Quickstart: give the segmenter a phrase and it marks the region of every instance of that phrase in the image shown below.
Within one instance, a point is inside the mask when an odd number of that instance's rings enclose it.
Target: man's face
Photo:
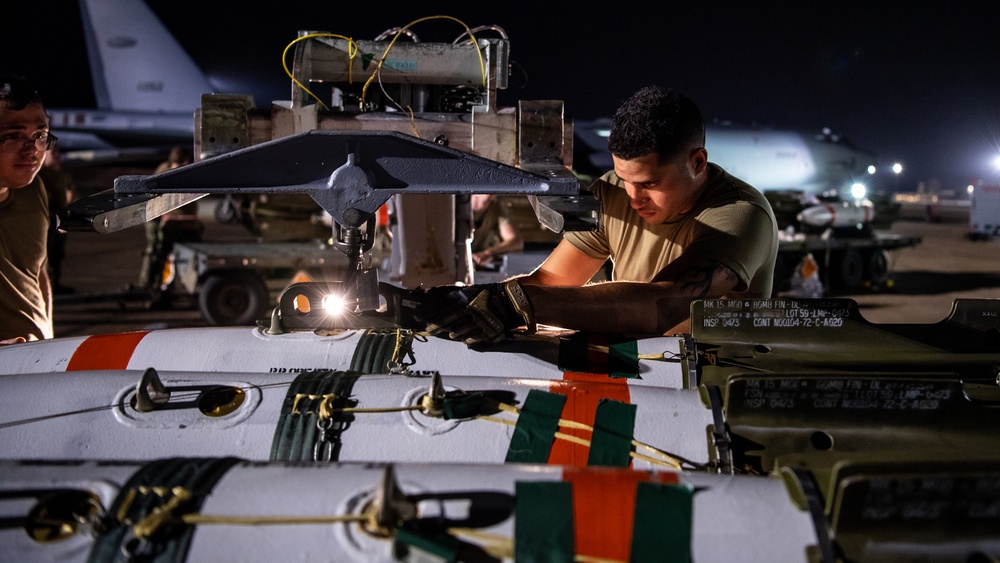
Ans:
[[[615,173],[623,180],[633,209],[648,223],[657,224],[673,219],[690,208],[693,204],[698,190],[703,183],[707,157],[703,149],[697,149],[686,158],[676,158],[667,162],[660,162],[656,154],[652,153],[630,160],[626,160],[613,156]]]
[[[31,183],[43,164],[45,152],[45,147],[33,142],[21,142],[12,141],[0,144],[0,188],[18,189]],[[48,119],[42,105],[37,103],[30,104],[20,110],[11,110],[5,103],[0,103],[0,140],[14,136],[24,139],[35,139],[39,134],[48,133]]]

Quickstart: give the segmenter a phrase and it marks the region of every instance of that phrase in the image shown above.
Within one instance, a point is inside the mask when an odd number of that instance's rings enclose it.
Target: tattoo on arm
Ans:
[[[713,284],[714,279],[717,274],[726,281],[733,281],[737,280],[737,275],[732,269],[718,262],[714,261],[705,266],[692,267],[682,271],[678,277],[677,282],[685,293],[690,293],[697,299],[702,299],[707,296]]]

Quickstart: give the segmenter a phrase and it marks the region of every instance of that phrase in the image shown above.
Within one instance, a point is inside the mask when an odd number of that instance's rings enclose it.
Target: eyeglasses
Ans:
[[[33,137],[26,137],[16,134],[11,134],[0,136],[0,149],[7,150],[16,150],[21,148],[26,144],[30,143],[34,144],[37,149],[51,150],[58,140],[56,136],[48,133],[41,133]]]

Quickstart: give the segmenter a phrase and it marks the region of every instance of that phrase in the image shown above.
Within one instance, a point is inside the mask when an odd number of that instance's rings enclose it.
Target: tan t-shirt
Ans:
[[[8,191],[8,196],[0,205],[0,340],[23,336],[30,340],[49,338],[53,336],[45,298],[39,283],[39,276],[45,266],[47,234],[49,218],[46,190],[38,177],[28,186]]]
[[[678,219],[660,224],[648,224],[632,209],[623,183],[613,172],[609,172],[596,181],[590,188],[601,202],[601,220],[597,230],[566,233],[565,239],[587,255],[599,259],[612,258],[614,265],[613,276],[615,280],[650,282],[667,265],[686,253],[693,252],[721,263],[734,271],[740,277],[735,292],[744,297],[770,297],[778,243],[776,222],[770,205],[760,192],[713,164],[709,164],[708,175],[702,194],[693,208]]]
[[[497,198],[484,210],[482,215],[475,223],[471,248],[472,252],[479,252],[503,242],[500,230],[511,223],[503,198]]]

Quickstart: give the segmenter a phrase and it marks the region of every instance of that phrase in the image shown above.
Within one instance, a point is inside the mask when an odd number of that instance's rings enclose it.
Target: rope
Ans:
[[[136,489],[130,489],[124,507],[118,514],[119,521],[123,521],[127,508],[138,494],[156,494],[160,496],[170,496],[166,503],[154,509],[151,513],[132,525],[133,536],[140,540],[150,538],[163,525],[171,521],[179,521],[191,525],[223,525],[246,526],[281,525],[302,525],[348,523],[356,522],[374,524],[376,515],[374,507],[359,515],[278,516],[207,515],[198,513],[190,513],[177,516],[173,514],[177,508],[192,499],[192,493],[180,486],[172,488],[168,491],[160,487],[140,487]]]
[[[162,496],[171,495],[166,503],[132,526],[133,537],[141,540],[150,538],[161,526],[171,521],[179,521],[188,525],[270,526],[277,525],[323,525],[347,523],[365,523],[375,527],[376,508],[372,506],[364,514],[300,516],[259,516],[209,515],[198,513],[189,513],[178,516],[173,514],[178,507],[192,498],[192,493],[182,487],[174,487],[167,491],[162,488],[141,487],[128,492],[133,498],[137,492],[145,494],[153,493]],[[495,557],[508,559],[514,557],[514,539],[468,528],[449,528],[447,533],[473,540],[489,554]],[[574,562],[587,563],[625,563],[617,560],[576,554],[574,558]]]
[[[653,464],[683,470],[682,463],[687,463],[697,467],[702,465],[664,451],[647,444],[631,439],[632,446],[644,448],[662,456],[662,460],[631,451],[630,457]],[[593,433],[593,427],[579,422],[563,419],[559,419],[558,423],[560,427],[583,430]],[[557,431],[554,437],[587,447],[591,446],[591,441]],[[497,422],[513,426],[517,425],[515,421],[486,415],[482,415],[475,418],[493,422]],[[512,405],[498,402],[496,406],[502,411],[520,416],[520,409]]]
[[[413,363],[406,364],[402,361],[405,356],[412,356],[412,342],[414,331],[406,329],[399,329],[395,331],[396,337],[395,344],[390,362],[390,374],[395,370],[400,370],[404,373],[408,372],[408,367]]]
[[[324,110],[329,110],[328,106],[306,86],[296,79],[292,72],[288,67],[287,62],[287,55],[290,48],[298,42],[308,39],[322,37],[330,37],[342,39],[348,41],[348,82],[353,84],[353,60],[357,55],[359,51],[357,43],[351,38],[342,35],[330,33],[316,33],[299,37],[289,43],[285,48],[282,54],[282,64],[283,68],[294,84],[311,96]]]
[[[161,526],[173,517],[173,512],[182,504],[190,500],[193,496],[191,492],[181,487],[173,487],[169,492],[172,496],[168,499],[166,503],[154,509],[151,513],[134,524],[132,528],[133,535],[139,539],[146,539],[153,535],[157,530]],[[152,492],[164,496],[157,488],[153,488]]]
[[[300,525],[350,523],[356,522],[361,523],[370,521],[370,517],[365,515],[338,515],[316,516],[246,516],[186,514],[179,517],[183,523],[194,525],[224,525],[247,526],[280,525]]]
[[[438,15],[420,18],[411,22],[399,30],[394,36],[380,58],[374,70],[362,87],[361,100],[363,106],[367,96],[367,90],[372,81],[380,74],[386,58],[400,36],[409,28],[415,24],[434,19],[446,19],[456,22],[466,29],[472,42],[472,47],[478,56],[482,78],[483,85],[485,86],[487,81],[485,65],[482,54],[473,35],[466,24],[457,18],[445,15]]]
[[[334,408],[332,405],[338,396],[334,393],[321,395],[303,394],[297,394],[294,399],[292,409],[292,414],[304,414],[298,408],[299,401],[303,399],[316,400],[320,400],[319,409],[317,413],[320,420],[327,420],[331,419],[334,413],[349,413],[354,414],[377,413],[385,413],[415,411],[422,411],[426,408],[421,405],[415,405],[395,407],[374,407],[370,408],[356,407],[352,407]]]

